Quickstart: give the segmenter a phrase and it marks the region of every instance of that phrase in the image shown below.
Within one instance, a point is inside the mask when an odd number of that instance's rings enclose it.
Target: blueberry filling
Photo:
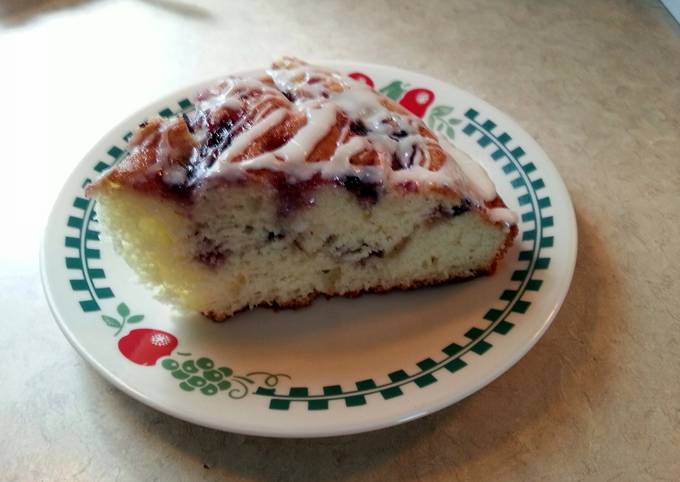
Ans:
[[[471,207],[471,203],[468,199],[464,199],[459,205],[455,206],[447,206],[439,205],[436,211],[439,217],[445,217],[452,218],[460,215],[470,211]]]
[[[195,132],[194,128],[191,121],[189,117],[186,113],[182,113],[182,118],[184,121],[187,127],[187,128],[191,134],[194,134]]]
[[[417,151],[418,147],[414,143],[411,147],[411,152],[410,152],[408,161],[406,166],[403,165],[397,154],[393,154],[392,159],[391,166],[394,171],[397,171],[403,169],[412,167],[414,163],[415,155]]]
[[[396,154],[392,154],[392,159],[391,166],[392,170],[397,171],[403,169],[403,167],[399,158],[397,154],[395,153]]]
[[[351,132],[356,135],[361,136],[366,136],[368,132],[368,131],[364,123],[360,120],[355,120],[357,121],[352,121],[349,126]]]
[[[216,245],[214,241],[204,236],[200,241],[201,248],[195,256],[196,260],[210,267],[217,267],[223,264],[226,260],[231,251],[228,250]]]
[[[226,259],[226,257],[224,253],[216,249],[208,251],[199,253],[196,257],[198,261],[208,266],[213,267],[217,267],[223,264]]]
[[[222,152],[231,144],[232,138],[231,134],[234,124],[230,119],[224,119],[218,124],[209,129],[207,140],[199,149],[199,157],[198,161],[205,164],[206,167],[211,167],[212,165]]]
[[[217,126],[210,131],[206,145],[207,147],[224,149],[228,147],[231,142],[230,132],[233,127],[233,122],[229,119],[224,119]]]
[[[319,180],[315,178],[294,184],[290,184],[284,175],[278,174],[269,179],[273,187],[277,190],[278,200],[278,206],[277,213],[279,217],[286,217],[298,209],[306,206],[310,206],[314,204],[313,190],[317,187]]]
[[[268,231],[267,240],[271,242],[272,241],[284,239],[285,235],[284,233],[269,232]]]
[[[346,176],[341,182],[347,190],[356,196],[360,200],[372,204],[376,204],[379,198],[378,185],[376,184],[370,183],[363,181],[357,176]]]
[[[360,242],[362,243],[354,247],[338,246],[331,246],[331,251],[337,255],[342,257],[360,255],[362,262],[367,259],[372,257],[383,258],[385,253],[384,250],[371,247],[370,245],[365,242]],[[330,237],[334,239],[334,236]]]
[[[452,212],[452,217],[454,217],[465,213],[469,211],[471,207],[471,203],[468,199],[464,199],[462,203],[460,205],[453,207]]]

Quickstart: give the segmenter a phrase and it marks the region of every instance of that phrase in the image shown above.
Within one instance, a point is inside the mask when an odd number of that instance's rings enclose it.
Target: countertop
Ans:
[[[0,203],[2,214],[0,293],[2,328],[0,335],[0,480],[388,480],[392,481],[431,480],[610,480],[615,481],[680,480],[680,115],[680,27],[657,1],[474,1],[388,2],[161,0],[89,1],[7,1],[0,6],[0,128],[2,143]],[[203,428],[166,416],[126,396],[95,373],[65,340],[51,316],[39,282],[38,247],[48,212],[62,183],[83,155],[110,127],[152,99],[197,80],[264,65],[283,53],[313,59],[344,59],[393,65],[428,74],[470,91],[511,115],[542,145],[557,166],[571,194],[578,220],[579,252],[572,288],[551,329],[519,363],[490,385],[452,407],[405,425],[360,435],[312,440],[283,440],[241,436]]]

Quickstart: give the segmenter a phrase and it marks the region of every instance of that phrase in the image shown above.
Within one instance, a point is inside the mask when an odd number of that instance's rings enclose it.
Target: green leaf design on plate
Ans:
[[[447,106],[443,106],[439,105],[441,106],[437,106],[432,109],[431,114],[434,117],[443,117],[449,115],[454,110],[453,107]]]
[[[137,323],[141,322],[144,318],[144,315],[133,315],[127,319],[127,323]]]
[[[117,328],[116,332],[114,333],[114,337],[118,336],[122,332],[127,323],[137,324],[144,320],[145,316],[142,314],[137,314],[130,316],[131,311],[127,304],[122,302],[117,305],[116,310],[121,319],[112,316],[102,315],[102,319],[108,327]]]
[[[121,328],[122,326],[121,322],[111,316],[103,315],[101,317],[106,324],[107,325],[111,327],[117,328]]]
[[[455,138],[455,130],[453,126],[460,124],[463,120],[453,117],[448,117],[454,110],[454,108],[450,106],[438,105],[431,110],[426,120],[428,126],[435,131],[445,135],[451,140]]]
[[[380,92],[393,100],[398,101],[406,91],[409,85],[397,80],[384,87],[380,89]]]
[[[117,307],[117,311],[120,316],[124,318],[126,318],[130,313],[129,307],[124,303],[120,303]]]

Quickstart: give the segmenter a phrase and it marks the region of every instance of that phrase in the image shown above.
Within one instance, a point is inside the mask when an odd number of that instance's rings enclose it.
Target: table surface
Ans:
[[[0,336],[0,479],[17,480],[451,480],[680,480],[680,56],[680,28],[656,1],[518,1],[364,2],[169,0],[88,1],[5,0],[0,7],[0,92],[3,184],[0,193],[4,235],[0,236],[0,303],[3,321]],[[280,440],[233,435],[195,426],[154,411],[113,388],[76,354],[53,322],[40,285],[37,252],[47,214],[63,181],[87,150],[114,124],[150,100],[185,84],[233,71],[262,66],[283,53],[314,59],[347,59],[393,65],[422,72],[463,87],[513,116],[544,148],[560,170],[573,199],[579,227],[579,254],[571,291],[553,325],[534,349],[502,377],[464,401],[423,419],[372,433],[316,440]]]

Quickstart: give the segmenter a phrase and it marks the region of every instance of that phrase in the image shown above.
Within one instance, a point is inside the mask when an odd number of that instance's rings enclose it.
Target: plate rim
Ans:
[[[378,423],[364,421],[345,424],[343,428],[314,430],[314,425],[295,430],[299,425],[293,423],[293,430],[275,431],[275,427],[267,428],[266,424],[261,428],[251,424],[235,427],[197,418],[190,414],[161,403],[134,388],[110,371],[81,344],[60,313],[49,284],[46,262],[48,233],[55,213],[64,197],[68,194],[68,189],[84,162],[90,159],[109,142],[107,139],[157,104],[168,100],[190,89],[197,90],[228,75],[246,75],[263,69],[251,69],[194,82],[161,95],[126,117],[106,132],[80,160],[73,168],[53,203],[46,223],[40,248],[40,267],[41,283],[51,312],[63,334],[80,355],[103,377],[129,396],[159,411],[188,422],[218,430],[248,435],[291,438],[307,438],[346,435],[377,430],[411,421],[435,412],[452,405],[485,387],[516,364],[533,347],[549,328],[564,302],[571,286],[577,257],[578,231],[574,209],[570,194],[558,170],[548,155],[529,133],[514,119],[478,96],[453,84],[416,71],[412,71],[393,66],[340,60],[315,62],[322,65],[347,69],[385,70],[408,77],[419,76],[427,82],[460,92],[474,99],[496,118],[515,126],[523,133],[543,160],[541,167],[551,172],[550,192],[561,191],[562,206],[568,219],[562,220],[571,239],[565,246],[567,263],[565,275],[560,277],[560,283],[566,285],[557,295],[550,312],[538,330],[524,340],[516,350],[496,363],[492,371],[484,377],[480,377],[473,385],[451,397],[444,397],[436,403],[431,403],[424,409],[398,418],[388,418]]]

